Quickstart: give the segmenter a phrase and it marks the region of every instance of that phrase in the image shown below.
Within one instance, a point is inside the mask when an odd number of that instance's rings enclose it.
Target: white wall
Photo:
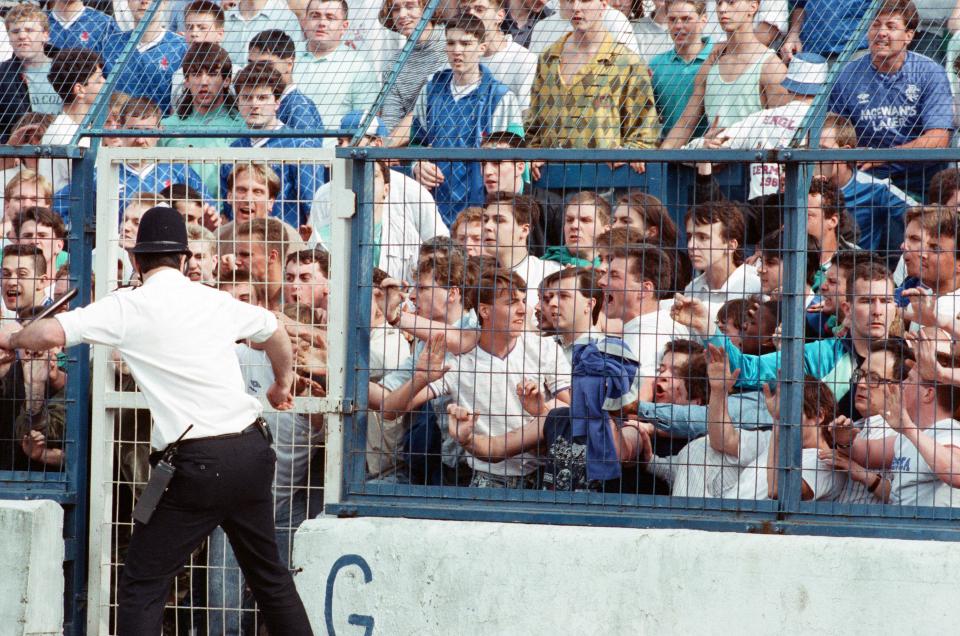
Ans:
[[[61,506],[51,501],[0,501],[0,616],[0,630],[3,634],[31,636],[62,633],[64,584],[63,571],[64,548],[63,537],[63,512]]]
[[[326,634],[326,589],[332,584],[332,635],[364,635],[363,618],[349,625],[348,614],[372,617],[374,634],[483,634],[747,634],[954,634],[960,624],[960,546],[950,543],[760,535],[672,530],[644,530],[487,523],[446,522],[377,518],[340,519],[323,517],[303,523],[296,536],[294,560],[302,570],[295,579],[317,634]],[[330,569],[344,556],[367,563],[373,579],[367,584],[359,566],[348,565],[335,574]]]

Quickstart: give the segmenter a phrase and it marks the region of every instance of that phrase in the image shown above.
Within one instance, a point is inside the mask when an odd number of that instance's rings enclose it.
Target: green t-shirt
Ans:
[[[238,114],[222,106],[221,108],[203,115],[193,112],[185,118],[181,118],[174,114],[163,119],[161,125],[165,130],[177,132],[193,130],[207,130],[220,129],[241,131],[245,129],[245,124]],[[163,147],[196,148],[228,148],[235,138],[225,137],[179,137],[177,138],[161,138],[159,145]],[[190,165],[200,176],[208,193],[219,199],[220,180],[219,167],[215,162],[190,163]]]

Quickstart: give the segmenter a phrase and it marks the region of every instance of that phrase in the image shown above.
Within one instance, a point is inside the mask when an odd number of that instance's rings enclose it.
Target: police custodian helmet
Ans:
[[[157,253],[189,253],[187,232],[184,220],[180,213],[168,206],[157,206],[148,210],[142,215],[136,239],[136,244],[130,251],[136,254]]]

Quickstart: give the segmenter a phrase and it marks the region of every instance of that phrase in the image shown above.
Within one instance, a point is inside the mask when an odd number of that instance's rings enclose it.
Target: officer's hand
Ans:
[[[290,410],[293,406],[293,396],[290,383],[283,384],[274,382],[267,391],[267,397],[270,404],[277,410]]]

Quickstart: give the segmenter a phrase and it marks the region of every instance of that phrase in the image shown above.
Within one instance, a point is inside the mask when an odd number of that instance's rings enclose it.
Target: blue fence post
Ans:
[[[786,164],[786,177],[783,243],[786,247],[782,257],[783,268],[782,289],[782,366],[778,392],[780,396],[780,421],[778,483],[778,507],[781,514],[797,511],[801,500],[802,410],[804,378],[803,355],[805,323],[807,223],[805,214],[810,180],[806,164],[791,162]],[[789,160],[789,153],[784,153],[784,158]]]
[[[74,439],[73,452],[67,455],[65,468],[68,486],[75,496],[73,506],[66,506],[64,535],[68,551],[65,567],[65,616],[64,633],[68,635],[83,634],[85,629],[89,502],[90,407],[89,402],[90,370],[88,345],[76,346],[67,363],[68,382],[66,388],[66,426]],[[87,152],[83,157],[72,161],[72,182],[89,185],[82,188],[71,188],[71,196],[75,204],[71,212],[71,224],[68,237],[68,252],[70,256],[70,281],[79,289],[75,306],[82,306],[91,302],[92,257],[95,211],[94,172],[95,152]]]
[[[375,265],[372,260],[374,181],[375,162],[366,159],[367,152],[363,149],[351,149],[350,154],[353,159],[353,189],[355,196],[357,212],[352,219],[351,240],[350,271],[341,284],[352,286],[349,298],[347,334],[347,367],[343,398],[351,404],[352,408],[344,430],[344,456],[345,494],[349,494],[364,483],[366,472],[365,452],[368,397],[371,296],[372,273]]]

